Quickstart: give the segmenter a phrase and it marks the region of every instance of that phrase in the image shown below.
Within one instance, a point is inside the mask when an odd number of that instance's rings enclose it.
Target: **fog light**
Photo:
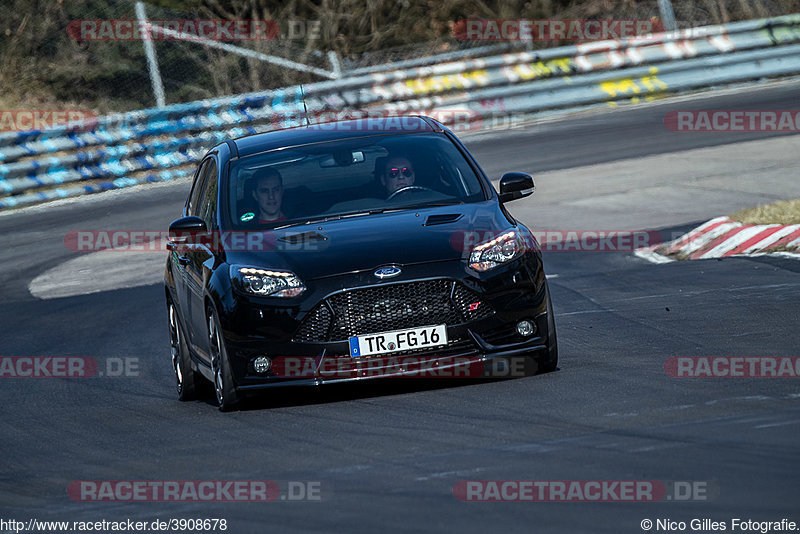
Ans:
[[[530,321],[524,320],[518,323],[516,327],[517,331],[521,336],[528,337],[534,333],[534,326]]]
[[[271,360],[269,357],[261,356],[255,359],[253,363],[255,371],[260,374],[265,373],[270,370],[271,364]]]

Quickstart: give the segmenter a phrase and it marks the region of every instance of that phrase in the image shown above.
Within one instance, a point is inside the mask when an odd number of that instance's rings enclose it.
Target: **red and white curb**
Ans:
[[[656,263],[663,263],[679,259],[703,259],[727,257],[741,255],[759,255],[782,247],[788,251],[775,254],[800,259],[800,224],[790,225],[771,224],[767,225],[749,225],[734,221],[726,217],[718,217],[707,222],[673,241],[656,245],[635,251],[635,255]]]

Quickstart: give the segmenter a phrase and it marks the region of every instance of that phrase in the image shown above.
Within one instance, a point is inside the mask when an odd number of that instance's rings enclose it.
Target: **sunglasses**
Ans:
[[[414,170],[408,167],[404,167],[402,168],[393,168],[389,169],[388,176],[392,178],[398,178],[402,172],[402,176],[409,178],[414,176]]]

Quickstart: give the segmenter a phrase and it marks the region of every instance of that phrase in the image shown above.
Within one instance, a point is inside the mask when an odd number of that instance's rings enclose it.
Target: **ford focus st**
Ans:
[[[512,171],[501,177],[498,194],[478,164],[454,134],[439,123],[426,117],[405,117],[396,122],[341,121],[258,134],[222,143],[210,150],[199,165],[181,217],[170,225],[165,281],[172,358],[180,400],[194,399],[203,380],[212,382],[220,410],[235,409],[244,397],[275,386],[310,385],[399,376],[487,376],[485,370],[500,362],[523,361],[525,373],[551,371],[557,367],[558,351],[552,307],[539,246],[532,233],[506,210],[505,203],[530,195],[535,187],[529,175]]]

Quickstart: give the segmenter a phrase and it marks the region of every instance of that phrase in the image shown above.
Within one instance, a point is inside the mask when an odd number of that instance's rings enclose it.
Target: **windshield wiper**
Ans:
[[[392,207],[380,208],[375,209],[348,215],[368,215],[392,212],[410,210],[428,207],[434,207],[451,205],[464,203],[462,202],[435,202],[433,203],[417,204]]]
[[[293,222],[274,228],[275,229],[283,229],[299,225],[321,223],[346,218],[400,211],[431,207],[435,207],[464,204],[464,201],[440,201],[420,204],[384,207],[385,208],[377,208],[369,210],[339,214]]]
[[[403,206],[402,209],[414,209],[432,207],[438,207],[456,205],[464,204],[464,201],[441,201],[437,202],[433,202],[416,204],[408,206]]]
[[[291,221],[286,224],[274,228],[271,230],[276,230],[289,228],[297,226],[309,224],[313,224],[335,220],[341,219],[343,215],[333,215],[335,216],[330,216],[314,218],[303,220]]]

